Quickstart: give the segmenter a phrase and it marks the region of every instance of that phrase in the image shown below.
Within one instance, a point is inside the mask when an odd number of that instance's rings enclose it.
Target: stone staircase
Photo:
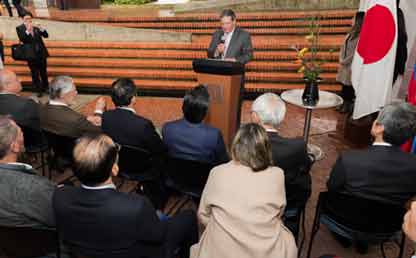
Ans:
[[[196,58],[205,58],[211,32],[218,27],[217,14],[185,14],[175,17],[114,17],[102,15],[98,12],[86,13],[81,12],[77,15],[61,13],[55,20],[77,22],[77,21],[98,23],[114,26],[123,26],[135,28],[148,28],[172,31],[193,32],[193,39],[191,43],[169,43],[101,42],[94,42],[88,41],[78,42],[48,41],[47,45],[51,56],[48,60],[48,72],[50,76],[63,75],[72,75],[79,89],[85,91],[104,91],[108,89],[115,78],[124,77],[129,77],[134,79],[140,89],[152,91],[182,91],[193,87],[196,83],[196,76],[192,69],[192,60]],[[337,11],[302,12],[243,13],[239,15],[238,24],[251,32],[254,48],[254,60],[246,66],[246,91],[250,92],[275,91],[303,87],[302,74],[297,73],[299,65],[295,63],[296,57],[295,51],[291,48],[295,45],[302,47],[308,45],[304,37],[309,31],[309,17],[319,14],[321,18],[321,47],[318,57],[326,61],[322,75],[324,80],[321,84],[322,89],[336,91],[340,89],[335,80],[339,47],[346,33],[351,26],[352,10],[339,10]],[[22,82],[27,86],[30,81],[30,73],[25,63],[12,60],[9,46],[15,42],[6,41],[6,65],[17,73]]]

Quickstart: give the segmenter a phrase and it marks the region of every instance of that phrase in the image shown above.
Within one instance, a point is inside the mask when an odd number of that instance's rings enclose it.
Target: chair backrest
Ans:
[[[319,198],[318,203],[321,213],[327,215],[339,223],[351,229],[366,233],[393,233],[401,230],[405,208],[395,205],[367,199],[346,194],[331,192],[321,192]]]
[[[199,196],[201,196],[203,190],[207,181],[210,171],[215,165],[192,160],[187,160],[176,158],[170,157],[168,160],[166,169],[165,170],[168,176],[179,189],[186,192],[191,192]]]
[[[48,141],[48,143],[53,150],[55,155],[68,160],[73,160],[73,153],[72,153],[75,146],[76,140],[76,139],[71,137],[59,135],[52,132],[46,131],[45,130],[45,134]]]
[[[8,227],[0,226],[0,248],[8,258],[19,258],[40,257],[44,256],[48,254],[56,253],[58,258],[60,257],[59,243],[57,231],[50,229],[40,229],[25,227]]]
[[[147,174],[147,172],[153,168],[153,161],[152,156],[150,152],[144,149],[138,147],[126,145],[121,145],[119,153],[119,158],[118,163],[120,174],[131,176],[133,177]]]
[[[47,140],[45,134],[40,130],[36,130],[28,127],[22,126],[20,126],[22,130],[24,137],[24,144],[26,149],[38,148],[43,146],[47,146]]]

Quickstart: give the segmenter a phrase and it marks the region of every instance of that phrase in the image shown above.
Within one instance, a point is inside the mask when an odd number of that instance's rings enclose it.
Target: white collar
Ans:
[[[17,97],[17,94],[8,92],[0,92],[0,95],[16,95]]]
[[[31,170],[34,168],[28,164],[17,162],[11,162],[6,164],[12,165],[16,165],[25,167],[25,169],[30,170]]]
[[[275,129],[269,128],[265,128],[265,131],[268,132],[277,133],[277,130]]]
[[[392,144],[385,142],[375,142],[371,145],[376,146],[386,146],[391,147],[392,145]]]
[[[136,114],[136,111],[132,108],[125,106],[120,106],[116,108],[120,109],[127,110],[132,112]]]
[[[49,100],[49,104],[51,105],[58,106],[64,106],[68,107],[69,106],[65,103],[58,101],[53,100]]]
[[[81,187],[88,190],[97,190],[112,189],[116,189],[116,187],[112,182],[111,184],[107,184],[99,186],[91,187],[93,186],[87,186],[83,184],[81,184]]]

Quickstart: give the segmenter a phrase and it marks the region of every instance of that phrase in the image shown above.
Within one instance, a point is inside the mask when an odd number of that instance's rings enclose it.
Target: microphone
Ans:
[[[224,44],[226,39],[226,37],[224,33],[221,37],[220,42],[220,44]]]

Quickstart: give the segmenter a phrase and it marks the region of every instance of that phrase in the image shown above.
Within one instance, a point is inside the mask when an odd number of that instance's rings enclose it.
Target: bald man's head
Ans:
[[[9,70],[5,69],[1,70],[0,71],[0,92],[7,93],[11,93],[16,94],[20,93],[22,89],[21,84],[17,77],[15,73]]]

